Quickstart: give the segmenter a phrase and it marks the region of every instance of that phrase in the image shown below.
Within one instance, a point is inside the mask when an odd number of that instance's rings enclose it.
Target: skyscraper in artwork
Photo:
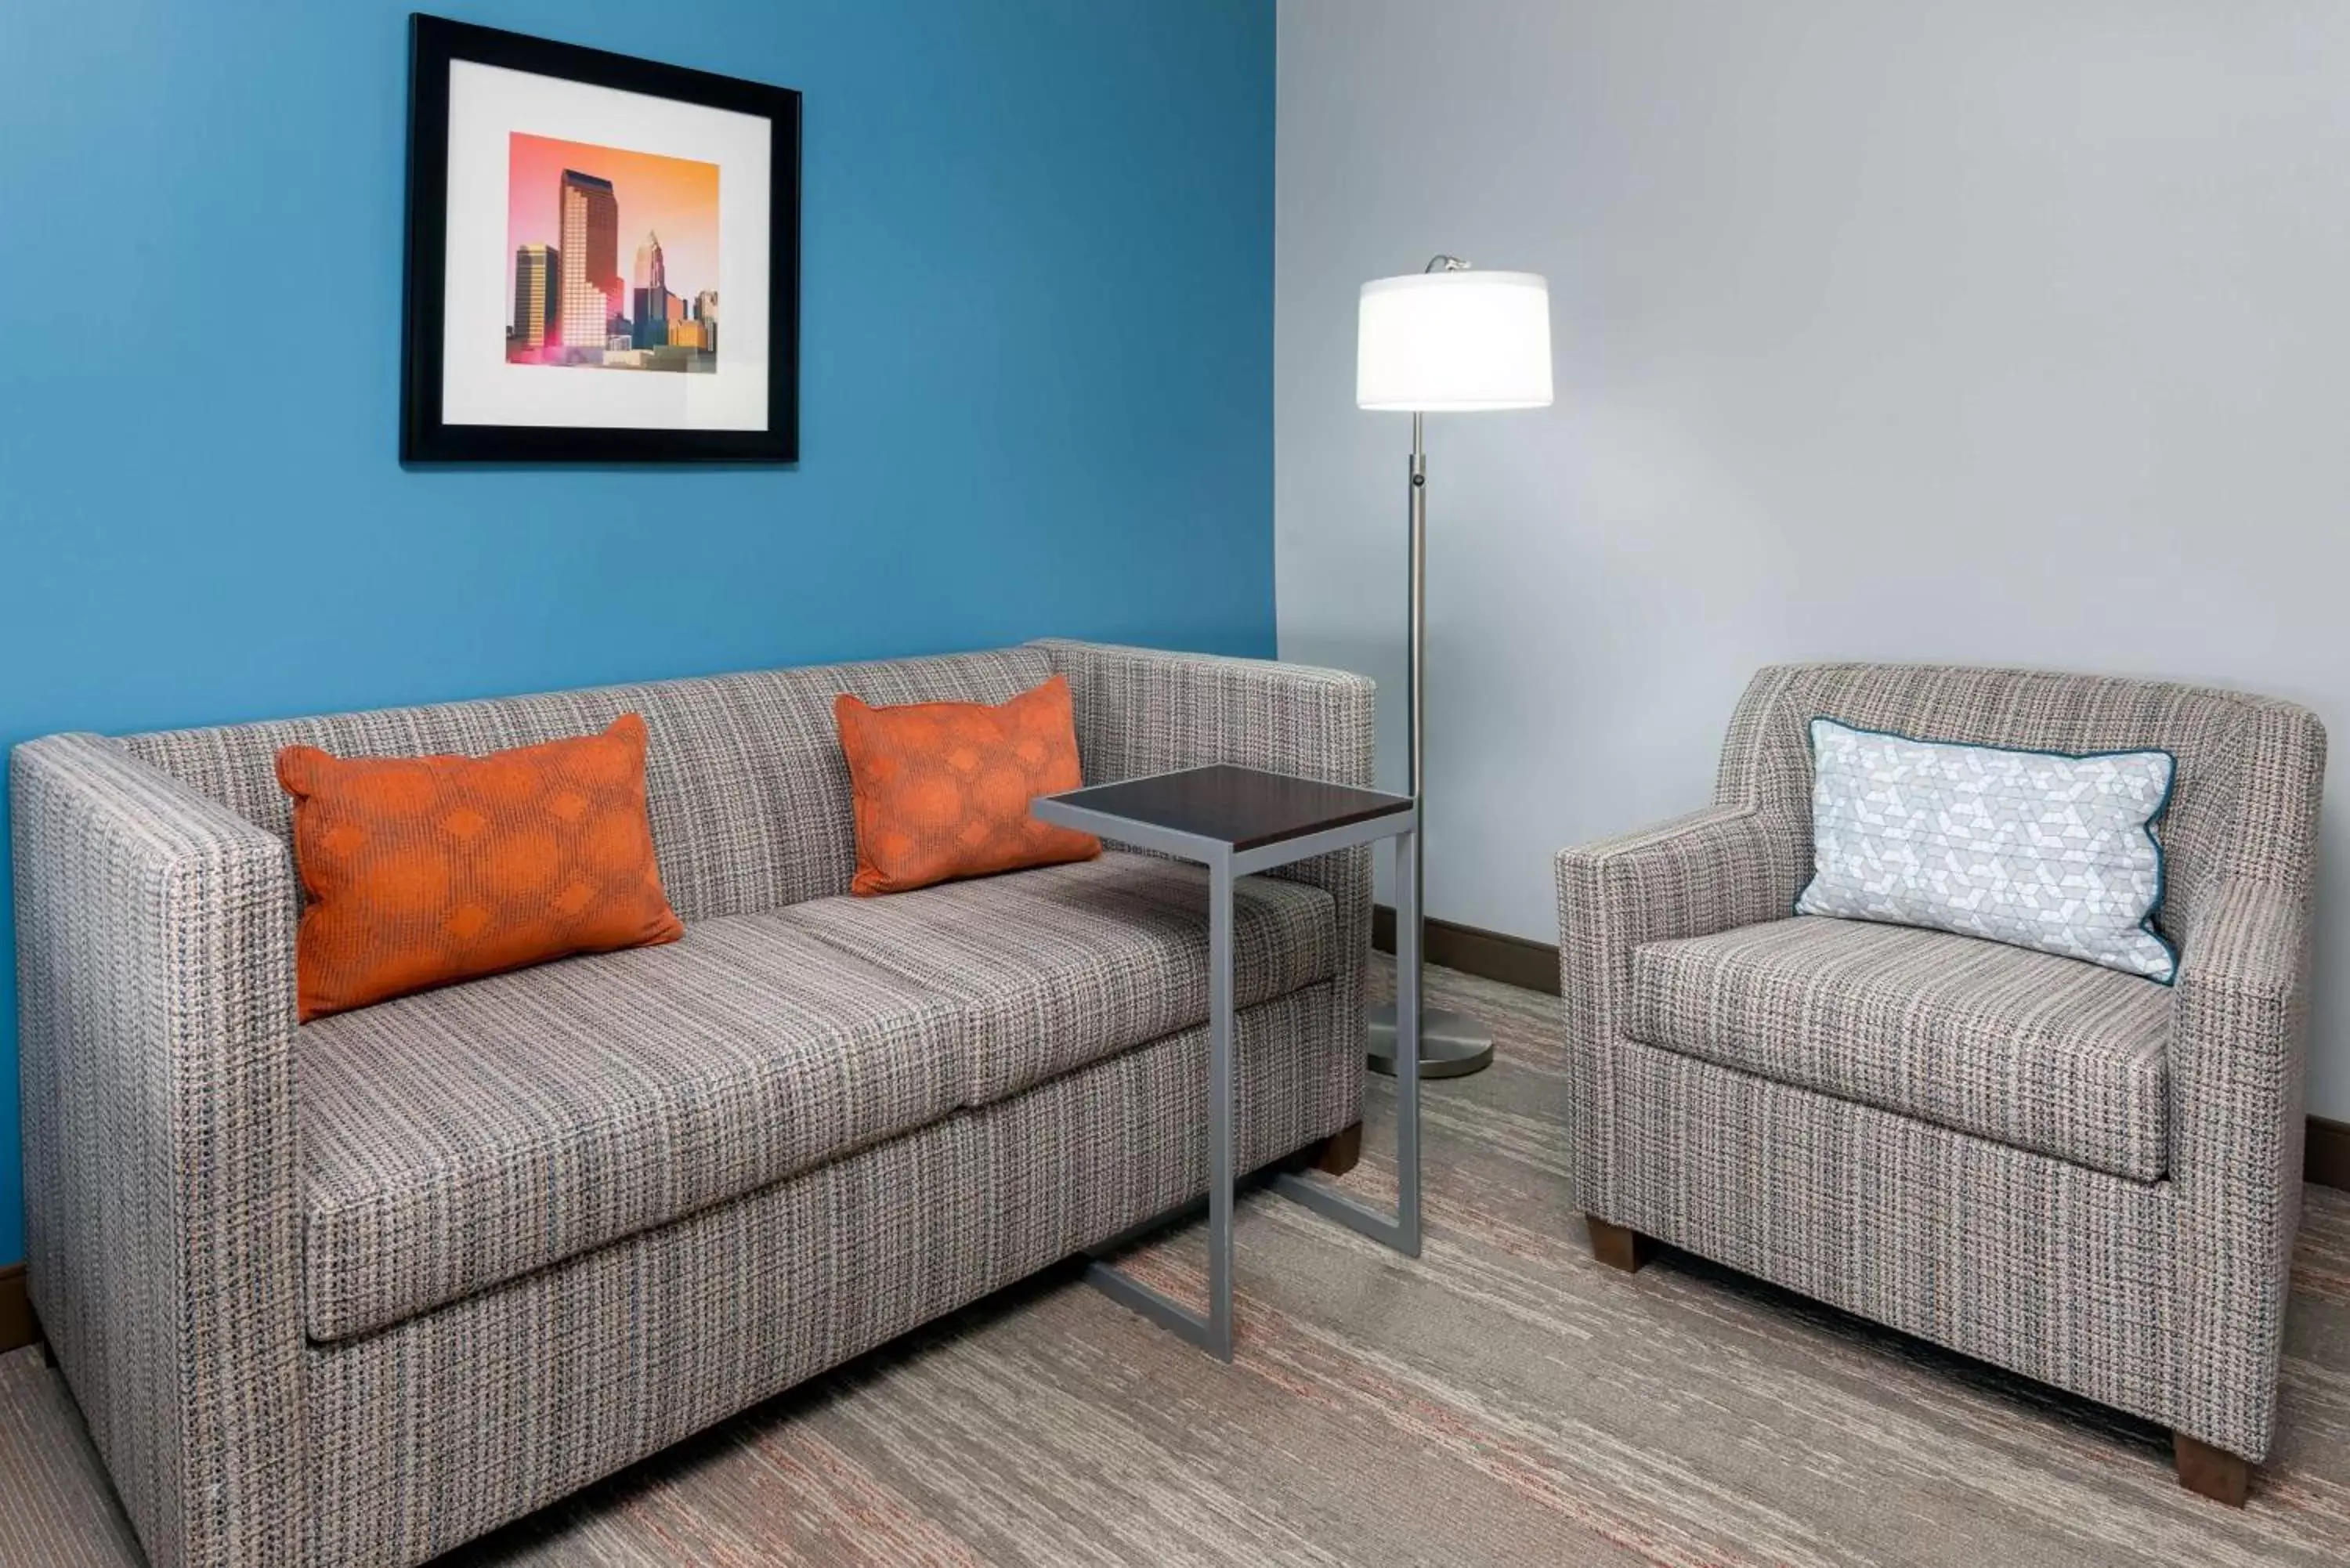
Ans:
[[[559,306],[563,345],[568,348],[605,348],[611,317],[620,309],[622,286],[618,270],[618,202],[610,181],[567,169],[561,175],[559,193],[560,239]]]
[[[669,342],[667,325],[671,317],[666,283],[665,259],[658,234],[650,232],[636,250],[633,275],[633,342],[637,348],[662,347]]]
[[[527,244],[518,246],[515,253],[513,333],[511,340],[515,347],[535,350],[544,347],[551,334],[559,337],[560,254],[555,248],[543,244]]]

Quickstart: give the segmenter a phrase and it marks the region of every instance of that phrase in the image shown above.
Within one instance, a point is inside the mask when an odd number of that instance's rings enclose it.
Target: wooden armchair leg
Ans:
[[[2174,1431],[2174,1456],[2178,1482],[2190,1491],[2233,1507],[2244,1507],[2249,1490],[2250,1464],[2243,1459]]]
[[[1655,1244],[1652,1239],[1628,1228],[1592,1216],[1586,1216],[1593,1253],[1600,1262],[1627,1272],[1636,1272],[1652,1257]]]
[[[1294,1172],[1312,1169],[1334,1176],[1343,1176],[1356,1168],[1361,1157],[1363,1127],[1359,1121],[1299,1150],[1285,1162]]]

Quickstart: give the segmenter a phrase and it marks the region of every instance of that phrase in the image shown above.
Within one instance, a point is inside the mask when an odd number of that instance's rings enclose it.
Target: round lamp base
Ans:
[[[1448,1078],[1471,1075],[1489,1066],[1492,1058],[1493,1042],[1492,1032],[1476,1018],[1454,1011],[1422,1008],[1419,1036],[1419,1072],[1422,1078]],[[1370,1010],[1367,1064],[1373,1071],[1390,1076],[1395,1073],[1395,1008],[1384,1003]]]

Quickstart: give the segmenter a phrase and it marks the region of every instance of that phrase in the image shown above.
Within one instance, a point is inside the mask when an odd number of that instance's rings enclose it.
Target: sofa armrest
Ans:
[[[1273,661],[1201,655],[1047,639],[1038,644],[1073,687],[1080,751],[1087,784],[1101,784],[1219,762],[1373,788],[1376,684],[1360,675]]]
[[[2191,1401],[2210,1413],[2193,1435],[2253,1459],[2262,1456],[2271,1437],[2267,1423],[2234,1430],[2226,1423],[2245,1420],[2243,1388],[2273,1389],[2302,1189],[2312,914],[2307,896],[2258,881],[2231,878],[2206,893],[2184,940],[2173,999],[2169,1068],[2169,1169],[2178,1201],[2179,1306],[2184,1342],[2208,1348],[2188,1369]]]
[[[292,1562],[299,1544],[301,1432],[293,1064],[295,877],[284,843],[100,737],[68,733],[16,747],[11,774],[31,1291],[36,1308],[149,1557],[159,1565]]]
[[[1364,676],[1300,665],[1046,639],[1038,644],[1072,686],[1083,774],[1089,785],[1222,762],[1370,789],[1374,784],[1377,684]],[[1324,888],[1335,899],[1338,951],[1335,1007],[1354,1054],[1365,1046],[1365,992],[1372,930],[1371,851],[1359,847],[1278,868],[1268,875]]]
[[[1700,936],[1789,916],[1804,871],[1802,836],[1796,827],[1752,806],[1715,806],[1644,830],[1562,851],[1555,857],[1560,938],[1560,977],[1568,1054],[1568,1137],[1575,1179],[1585,1211],[1613,1220],[1612,1155],[1615,1047],[1629,1014],[1633,951],[1646,942]]]

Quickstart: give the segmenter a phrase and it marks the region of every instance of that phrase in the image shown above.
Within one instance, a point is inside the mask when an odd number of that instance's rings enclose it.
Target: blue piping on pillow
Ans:
[[[2167,898],[2167,856],[2155,826],[2166,815],[2178,782],[2178,762],[2176,753],[2165,747],[2152,746],[2076,753],[2043,748],[1995,746],[1987,743],[1932,738],[1852,724],[1825,714],[1814,714],[1804,728],[1816,788],[1816,723],[1825,722],[1856,733],[1901,740],[1915,743],[2041,755],[2074,761],[2109,757],[2160,754],[2171,763],[2161,797],[2141,826],[2157,855],[2157,887],[2155,897],[2137,927],[2156,940],[2170,960],[2168,974],[2139,976],[2168,988],[2176,983],[2180,959],[2178,947],[2158,929],[2154,921]],[[1800,888],[1790,907],[1791,918],[1800,916],[1803,898],[1817,877],[1815,846],[1815,874]]]

